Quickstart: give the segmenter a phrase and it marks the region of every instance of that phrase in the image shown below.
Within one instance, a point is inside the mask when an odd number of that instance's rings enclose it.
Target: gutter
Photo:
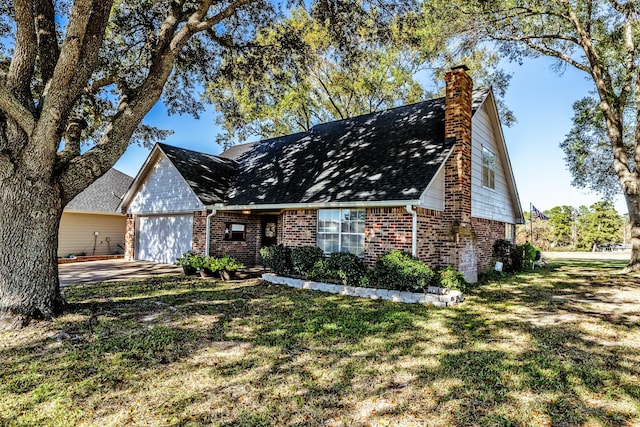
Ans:
[[[255,210],[272,210],[295,209],[310,209],[333,208],[346,208],[369,207],[397,207],[409,205],[419,204],[419,200],[392,200],[390,201],[373,201],[351,202],[322,202],[279,204],[260,204],[238,205],[231,205],[217,204],[206,206],[207,209],[230,211]]]
[[[412,256],[417,257],[417,212],[411,204],[406,204],[405,208],[408,213],[412,215]]]
[[[217,210],[212,208],[212,212],[206,217],[206,234],[205,251],[205,255],[209,255],[210,251],[210,226],[211,218],[217,214]]]

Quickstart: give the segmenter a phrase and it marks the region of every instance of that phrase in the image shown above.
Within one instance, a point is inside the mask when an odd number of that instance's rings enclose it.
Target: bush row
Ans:
[[[310,280],[338,283],[350,286],[376,287],[404,291],[425,291],[430,286],[446,287],[464,292],[468,289],[462,274],[450,266],[438,271],[433,271],[422,261],[402,251],[395,249],[388,251],[378,258],[373,269],[367,268],[360,257],[350,253],[338,252],[325,257],[323,252],[319,247],[305,246],[291,248],[280,245],[261,248],[260,252],[264,266],[270,269],[277,275],[293,275]]]
[[[201,270],[205,270],[209,273],[213,273],[224,270],[229,271],[235,271],[244,267],[244,265],[231,256],[226,255],[222,257],[208,256],[199,255],[189,251],[176,260],[176,264],[183,267],[186,273]]]

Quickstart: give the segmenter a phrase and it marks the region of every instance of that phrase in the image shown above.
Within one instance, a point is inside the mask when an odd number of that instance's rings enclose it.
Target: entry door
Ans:
[[[278,217],[269,215],[270,216],[262,216],[262,246],[271,246],[277,244],[277,221]]]

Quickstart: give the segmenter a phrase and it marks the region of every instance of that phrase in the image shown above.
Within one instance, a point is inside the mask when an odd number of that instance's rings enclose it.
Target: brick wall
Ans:
[[[135,240],[135,217],[131,214],[127,214],[126,217],[125,240],[125,245],[124,256],[125,260],[130,261],[134,260]]]
[[[476,235],[478,250],[478,267],[481,272],[493,267],[492,252],[493,245],[496,240],[505,238],[505,223],[485,219],[473,218],[472,221]]]
[[[443,224],[443,212],[434,210],[421,208],[416,208],[417,214],[418,229],[417,234],[417,257],[426,262],[431,268],[437,268],[447,263],[442,258],[443,251],[446,244],[446,240],[451,238],[445,232],[445,228]]]
[[[288,247],[305,246],[315,246],[317,243],[317,210],[288,210],[283,212],[282,216],[282,226],[280,227],[282,231],[282,237],[279,242]]]
[[[209,212],[205,211],[195,211],[193,218],[192,245],[192,250],[193,252],[201,255],[205,255],[206,249],[206,218]]]
[[[364,260],[367,265],[372,266],[380,255],[389,250],[395,248],[411,253],[412,245],[412,215],[408,213],[404,207],[393,207],[389,208],[370,208],[366,210],[365,225],[365,255]]]
[[[217,256],[229,255],[235,258],[247,266],[254,266],[258,261],[258,255],[261,238],[261,220],[259,216],[232,212],[219,212],[210,219],[210,255]],[[228,223],[234,223],[245,224],[246,239],[243,241],[234,241],[224,240],[225,234],[225,225]]]

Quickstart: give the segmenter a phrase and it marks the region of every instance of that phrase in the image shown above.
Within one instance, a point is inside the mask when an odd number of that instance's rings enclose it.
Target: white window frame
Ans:
[[[482,176],[481,178],[483,187],[488,189],[495,190],[496,163],[496,157],[494,152],[485,146],[483,144],[482,149],[481,157],[482,161]],[[484,161],[490,157],[490,162],[486,162]]]
[[[333,252],[347,252],[354,253],[360,257],[364,257],[364,241],[365,239],[364,226],[366,219],[366,209],[319,209],[317,219],[317,230],[316,245],[322,249],[327,256],[331,251],[326,250],[326,245],[321,245],[321,236],[337,235],[337,250]],[[330,220],[331,214],[340,220],[336,231],[321,231],[321,220]],[[356,212],[356,216],[361,213],[363,219],[348,220],[347,228],[353,227],[357,228],[359,223],[361,223],[361,232],[353,231],[342,231],[345,226],[345,215],[348,211],[350,219],[352,215],[352,212]],[[354,248],[345,246],[343,240],[343,236],[356,236],[361,237],[362,246],[355,246],[356,252],[353,251]],[[328,218],[321,218],[322,213],[329,214]]]
[[[505,223],[505,240],[506,240],[512,243],[515,243],[515,225],[510,223]]]

